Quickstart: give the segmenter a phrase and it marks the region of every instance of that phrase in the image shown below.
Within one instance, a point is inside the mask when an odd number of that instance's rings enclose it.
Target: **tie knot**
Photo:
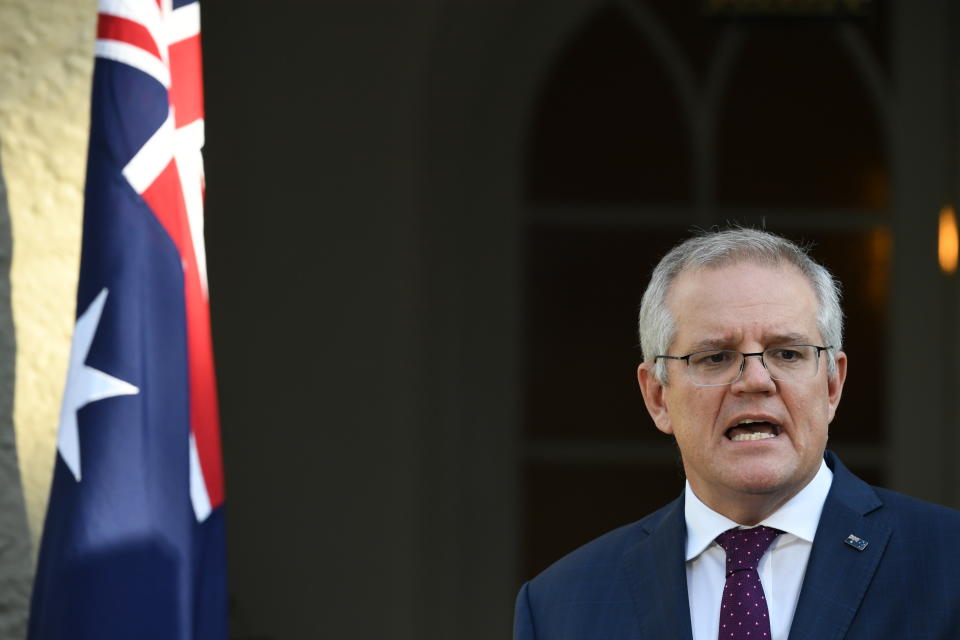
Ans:
[[[733,528],[719,535],[715,541],[726,551],[726,562],[727,574],[737,571],[750,569],[756,570],[760,559],[773,541],[782,531],[764,526],[758,526],[753,528],[745,529]]]

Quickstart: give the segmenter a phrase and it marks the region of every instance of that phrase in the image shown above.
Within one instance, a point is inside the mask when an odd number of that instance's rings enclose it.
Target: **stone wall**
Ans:
[[[91,80],[96,13],[96,0],[7,0],[0,4],[0,232],[0,637],[14,639],[23,635],[34,558],[45,512],[55,453],[57,423],[74,316]]]

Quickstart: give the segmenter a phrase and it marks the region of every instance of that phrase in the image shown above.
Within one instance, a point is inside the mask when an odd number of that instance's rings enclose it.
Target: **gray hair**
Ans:
[[[675,336],[676,330],[674,319],[666,303],[669,288],[675,278],[683,271],[725,266],[746,262],[777,266],[788,264],[795,266],[809,280],[818,300],[817,325],[826,346],[833,346],[827,352],[829,377],[833,377],[836,372],[835,353],[842,349],[843,313],[840,304],[840,286],[827,269],[814,261],[808,254],[809,249],[770,232],[746,228],[734,228],[720,231],[706,232],[689,239],[676,246],[664,256],[654,270],[642,300],[639,316],[638,327],[644,360],[650,361],[658,354],[666,354]],[[662,383],[667,384],[666,363],[662,360],[655,365],[655,375]]]

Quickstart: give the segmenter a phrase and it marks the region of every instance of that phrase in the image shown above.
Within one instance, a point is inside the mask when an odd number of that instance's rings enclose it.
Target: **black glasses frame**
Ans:
[[[765,362],[764,355],[769,351],[794,347],[809,347],[817,349],[816,358],[818,362],[821,352],[834,348],[831,346],[822,346],[806,344],[790,344],[770,347],[760,352],[745,353],[732,349],[708,349],[696,351],[683,356],[675,356],[662,354],[655,356],[654,360],[655,364],[659,359],[685,360],[689,366],[690,358],[699,354],[722,351],[733,352],[739,353],[742,357],[738,374],[734,379],[727,383],[709,384],[701,384],[693,382],[696,386],[724,386],[735,383],[742,374],[744,370],[747,357],[759,357],[762,365],[773,380],[782,380],[771,373]]]

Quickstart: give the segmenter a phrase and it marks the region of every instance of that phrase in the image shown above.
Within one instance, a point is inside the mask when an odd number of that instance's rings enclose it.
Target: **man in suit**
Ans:
[[[637,370],[641,393],[658,429],[675,437],[688,483],[681,497],[642,520],[610,532],[568,555],[523,586],[516,601],[514,640],[724,640],[795,640],[960,639],[960,513],[868,485],[849,472],[834,454],[825,450],[830,423],[840,400],[848,364],[842,348],[842,317],[837,286],[831,275],[793,242],[761,230],[733,229],[693,237],[671,250],[656,267],[642,301],[639,324],[644,361]]]

